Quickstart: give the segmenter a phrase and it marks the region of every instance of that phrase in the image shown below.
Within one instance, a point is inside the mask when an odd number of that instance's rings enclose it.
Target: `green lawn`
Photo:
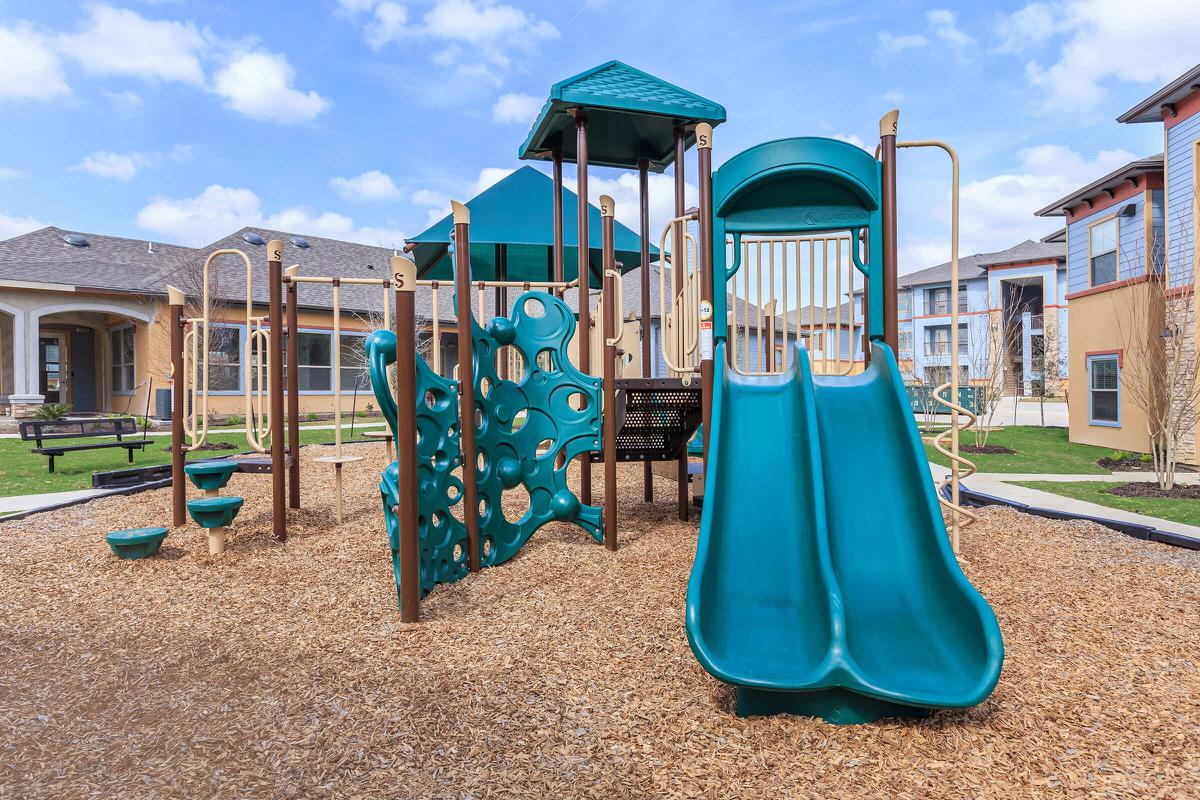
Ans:
[[[92,487],[91,472],[170,463],[170,454],[166,449],[170,442],[170,436],[150,436],[143,451],[134,451],[134,464],[128,465],[125,449],[117,448],[72,452],[55,459],[55,473],[48,473],[47,456],[30,452],[36,444],[18,439],[0,439],[0,496],[5,496],[77,490]],[[193,458],[209,458],[248,450],[243,432],[215,433],[210,431],[208,442],[230,442],[237,449],[226,451],[198,451],[188,455]],[[334,429],[308,429],[301,427],[301,444],[312,444],[333,441]],[[366,429],[361,421],[356,423],[356,438],[361,438],[361,432]],[[343,424],[343,437],[350,438],[350,424]],[[76,440],[55,440],[55,443],[72,444]],[[78,443],[93,443],[99,440],[80,439]]]
[[[1066,428],[1044,428],[1032,426],[1013,426],[993,431],[988,438],[988,445],[999,445],[1015,450],[1015,454],[986,454],[962,453],[982,472],[1084,474],[1110,474],[1110,471],[1095,463],[1101,458],[1112,455],[1111,449],[1069,443]],[[937,464],[949,467],[949,461],[938,454],[927,441],[925,445],[929,459]],[[974,434],[968,431],[962,435],[961,444],[974,444]]]
[[[1186,499],[1135,498],[1110,494],[1105,490],[1122,484],[1110,482],[1094,481],[1064,483],[1046,481],[1022,481],[1015,484],[1101,505],[1108,507],[1200,527],[1200,502]]]

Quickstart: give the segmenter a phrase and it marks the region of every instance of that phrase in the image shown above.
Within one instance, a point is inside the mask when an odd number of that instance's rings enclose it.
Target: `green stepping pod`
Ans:
[[[119,558],[125,560],[138,560],[155,555],[160,548],[162,542],[169,532],[165,527],[145,527],[140,528],[120,530],[109,533],[106,537],[106,541],[113,553]]]
[[[574,522],[599,542],[603,541],[602,509],[582,504],[567,487],[567,465],[578,455],[600,449],[601,421],[601,379],[581,373],[569,360],[567,347],[577,327],[573,313],[564,302],[544,292],[526,292],[516,299],[511,317],[496,317],[485,330],[473,322],[476,418],[477,480],[480,514],[481,564],[490,567],[511,559],[538,528],[554,520]],[[506,346],[514,349],[518,355],[522,374],[502,380],[497,371],[497,351]],[[513,492],[527,509],[519,519],[507,519],[502,509],[503,500]],[[555,469],[555,460],[560,451],[566,456],[562,467]]]
[[[437,584],[458,581],[468,574],[465,527],[450,510],[462,504],[463,483],[451,472],[461,465],[457,403],[457,383],[434,373],[419,356],[416,361],[417,449],[418,467],[419,595],[424,598]],[[396,361],[396,337],[391,330],[377,330],[369,336],[365,344],[373,389],[380,408],[396,438],[397,408],[387,376],[387,367]],[[381,475],[380,491],[393,564],[398,603],[400,587],[399,541],[399,520],[392,509],[399,504],[398,463],[394,460]]]
[[[196,487],[206,491],[218,490],[225,487],[233,473],[238,470],[238,462],[222,458],[221,460],[201,461],[185,465],[185,472]]]
[[[738,714],[802,713],[840,724],[923,714],[934,708],[966,708],[987,699],[998,680],[1004,655],[995,613],[962,573],[951,548],[915,422],[892,350],[873,340],[869,366],[862,374],[843,377],[813,376],[807,351],[796,345],[788,373],[745,377],[727,365],[725,336],[718,332],[704,513],[687,594],[686,631],[695,657],[710,674],[737,687]],[[730,159],[714,176],[714,239],[781,232],[791,235],[841,230],[867,234],[865,259],[854,247],[854,265],[868,280],[871,335],[882,331],[882,280],[871,270],[881,262],[879,164],[861,149],[828,139],[790,139],[762,144]],[[726,247],[716,247],[713,266],[718,286],[739,266],[726,264]],[[725,292],[717,292],[715,317],[724,318]]]
[[[244,498],[233,496],[219,496],[194,499],[187,502],[187,508],[192,519],[201,527],[207,529],[226,527],[230,525],[244,504]]]

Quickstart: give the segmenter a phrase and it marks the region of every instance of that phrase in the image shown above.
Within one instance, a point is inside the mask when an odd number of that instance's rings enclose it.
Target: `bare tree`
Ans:
[[[983,399],[979,409],[979,423],[972,428],[976,447],[986,447],[993,426],[995,415],[1003,395],[1007,378],[1013,377],[1015,390],[1015,375],[1010,368],[1009,357],[1014,350],[1019,352],[1022,339],[1022,321],[1024,313],[1029,307],[1028,303],[1010,304],[1006,305],[1002,296],[1000,312],[989,311],[986,326],[969,326],[969,347],[967,359],[975,386],[983,392]],[[986,305],[991,309],[990,297]]]
[[[1126,275],[1135,275],[1142,269],[1149,269],[1149,280],[1113,294],[1114,313],[1124,356],[1120,375],[1124,397],[1145,413],[1150,454],[1158,485],[1167,492],[1174,487],[1176,471],[1188,438],[1194,436],[1200,400],[1195,339],[1196,334],[1195,281],[1198,271],[1196,257],[1191,266],[1191,282],[1170,279],[1165,264],[1163,243],[1157,232],[1153,238],[1150,263],[1146,267],[1128,262]],[[1186,241],[1191,233],[1182,226],[1175,241]]]

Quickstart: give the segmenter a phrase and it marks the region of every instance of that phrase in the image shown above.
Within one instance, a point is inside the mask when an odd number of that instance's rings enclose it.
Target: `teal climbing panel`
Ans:
[[[424,598],[437,584],[457,581],[468,574],[465,526],[451,511],[462,504],[463,485],[452,471],[461,465],[456,383],[434,373],[422,358],[416,358],[419,566],[420,596]],[[395,438],[397,421],[397,408],[387,376],[387,367],[396,360],[396,339],[393,332],[380,329],[367,338],[366,347],[373,391]],[[398,464],[394,461],[384,469],[380,485],[383,508],[393,563],[398,600],[400,587],[399,542],[399,521],[393,509],[399,503]]]
[[[573,312],[564,302],[544,292],[526,292],[517,299],[511,317],[495,317],[485,330],[473,321],[476,416],[477,482],[480,510],[480,563],[489,567],[511,559],[538,528],[552,520],[575,522],[599,542],[603,540],[601,508],[582,504],[567,487],[567,464],[579,454],[600,449],[601,421],[601,380],[581,372],[569,361],[567,348],[576,328]],[[517,519],[506,518],[502,505],[511,493],[527,494],[528,504]],[[501,351],[499,362],[514,365],[520,372],[501,379],[496,356],[502,348],[513,348],[516,357]],[[554,468],[559,453],[566,457],[562,467]]]

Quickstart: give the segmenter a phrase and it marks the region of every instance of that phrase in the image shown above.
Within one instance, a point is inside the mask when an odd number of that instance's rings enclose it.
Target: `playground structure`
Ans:
[[[678,516],[687,520],[689,450],[703,459],[706,500],[687,604],[687,634],[698,660],[710,673],[737,686],[740,714],[800,712],[846,723],[975,704],[991,693],[1003,655],[994,615],[957,568],[960,527],[973,516],[958,506],[958,480],[971,465],[957,454],[962,408],[942,396],[958,397],[957,318],[951,319],[951,380],[936,391],[952,422],[934,445],[952,459],[946,500],[934,492],[896,367],[896,149],[937,146],[952,161],[952,241],[957,244],[957,157],[943,142],[896,142],[897,111],[883,117],[877,157],[833,139],[798,138],[758,144],[712,171],[713,126],[725,120],[721,107],[613,62],[556,85],[520,154],[553,162],[553,239],[532,275],[529,254],[492,236],[482,244],[492,275],[476,281],[471,208],[456,201],[438,236],[409,243],[416,261],[394,255],[388,279],[302,276],[297,266],[282,270],[282,242],[268,243],[269,306],[265,317],[253,313],[250,262],[240,251],[217,251],[206,262],[201,316],[184,317],[182,293],[172,289],[173,364],[182,384],[174,399],[175,522],[182,525],[184,507],[210,534],[210,552],[218,553],[241,498],[209,497],[184,503],[183,457],[207,439],[209,316],[208,268],[215,257],[237,253],[247,268],[245,363],[256,372],[245,394],[247,444],[269,458],[224,462],[221,481],[189,466],[191,480],[223,487],[233,470],[271,473],[274,536],[286,539],[287,507],[299,508],[297,369],[283,376],[283,334],[296,329],[297,285],[317,282],[333,287],[335,337],[340,333],[339,287],[345,282],[378,285],[395,304],[394,327],[370,335],[366,347],[373,388],[395,440],[396,459],[383,471],[380,488],[403,621],[418,621],[420,600],[435,587],[513,558],[537,529],[551,521],[572,521],[612,551],[617,548],[616,464],[645,461],[644,497],[651,501],[649,461],[678,463]],[[625,377],[627,338],[622,273],[632,266],[617,259],[614,201],[605,195],[595,221],[586,196],[588,163],[638,169],[641,192],[640,378]],[[430,365],[416,355],[415,291],[454,291],[458,361],[452,378],[443,377],[440,348],[433,348]],[[648,172],[674,163],[676,209],[659,238],[658,354],[651,351]],[[610,72],[663,86],[658,102],[598,102],[592,80]],[[573,160],[577,168],[576,275],[568,281],[561,165]],[[316,460],[334,466],[337,520],[342,522],[341,470],[359,458],[341,450],[339,379],[334,385],[338,421],[334,455]],[[683,155],[695,143],[699,206],[684,209]],[[603,460],[604,505],[592,504],[591,462]],[[528,495],[524,513],[506,519],[503,500],[510,491]],[[880,497],[865,505],[846,486],[867,482]],[[580,461],[580,495],[567,487],[567,464]],[[850,302],[856,290],[864,297],[861,333]],[[666,377],[649,377],[655,355],[665,364]],[[951,293],[957,293],[957,251],[951,259]],[[780,519],[796,539],[775,541]],[[288,361],[296,364],[295,337],[288,337]],[[600,228],[599,259],[588,239]],[[489,290],[497,301],[489,318],[485,300]],[[949,508],[948,533],[937,503]],[[594,326],[591,291],[599,292]],[[861,334],[863,360],[853,357]],[[564,299],[575,289],[575,311]]]
[[[951,457],[949,500],[934,491],[895,360],[896,328],[895,164],[898,147],[938,147],[952,161],[952,241],[957,244],[957,157],[943,142],[896,142],[897,111],[883,117],[877,158],[847,143],[813,138],[778,140],[748,149],[711,174],[712,124],[698,121],[690,129],[698,146],[699,208],[678,211],[661,233],[659,286],[662,359],[671,381],[660,388],[679,393],[699,381],[707,497],[688,595],[687,632],[694,653],[706,670],[737,687],[739,714],[805,713],[842,723],[927,713],[930,708],[971,706],[987,698],[998,679],[1003,652],[996,616],[959,570],[958,443],[961,407],[947,401],[952,424],[936,446]],[[420,599],[434,586],[506,560],[545,520],[573,520],[589,529],[594,512],[602,513],[603,542],[616,549],[616,446],[626,417],[618,400],[617,326],[624,323],[622,282],[612,243],[613,200],[602,196],[600,277],[603,351],[599,399],[582,392],[574,405],[552,405],[555,387],[539,402],[528,389],[546,385],[564,349],[571,319],[553,296],[533,291],[520,295],[513,317],[499,316],[467,338],[471,285],[470,212],[455,202],[453,245],[459,314],[459,415],[430,419],[454,385],[436,385],[422,364],[397,372],[394,403],[382,371],[414,346],[412,330],[377,335],[370,344],[373,385],[399,441],[413,440],[418,448],[408,460],[402,448],[381,482],[403,620],[418,620]],[[582,459],[582,502],[566,491],[564,462],[552,459],[566,437],[550,423],[520,443],[514,418],[558,420],[598,405],[604,410],[591,450],[601,450],[605,471],[604,511],[590,507],[589,455]],[[501,492],[523,484],[532,502],[501,558],[490,533]],[[529,303],[551,310],[558,336],[541,342],[523,341]],[[580,187],[580,220],[584,221],[588,108],[573,108]],[[580,282],[578,357],[586,374],[591,326],[585,291],[591,280]],[[844,296],[863,295],[863,363],[855,363],[855,316]],[[509,381],[493,371],[496,349],[515,345],[519,355]],[[867,477],[878,497],[868,505],[846,487]],[[563,86],[558,84],[530,139],[545,131]],[[687,128],[674,129],[677,187]],[[936,392],[958,394],[958,363],[951,363],[951,382]],[[586,226],[580,224],[580,276],[585,275]],[[446,513],[461,500],[462,532]],[[462,479],[446,480],[446,466],[462,465]],[[647,308],[649,269],[643,269],[643,316]],[[944,525],[939,501],[950,507],[950,531]],[[957,251],[951,262],[951,282],[957,292]],[[779,519],[797,538],[778,538]],[[561,173],[562,152],[554,148],[555,176]],[[623,383],[625,394],[650,387]]]

